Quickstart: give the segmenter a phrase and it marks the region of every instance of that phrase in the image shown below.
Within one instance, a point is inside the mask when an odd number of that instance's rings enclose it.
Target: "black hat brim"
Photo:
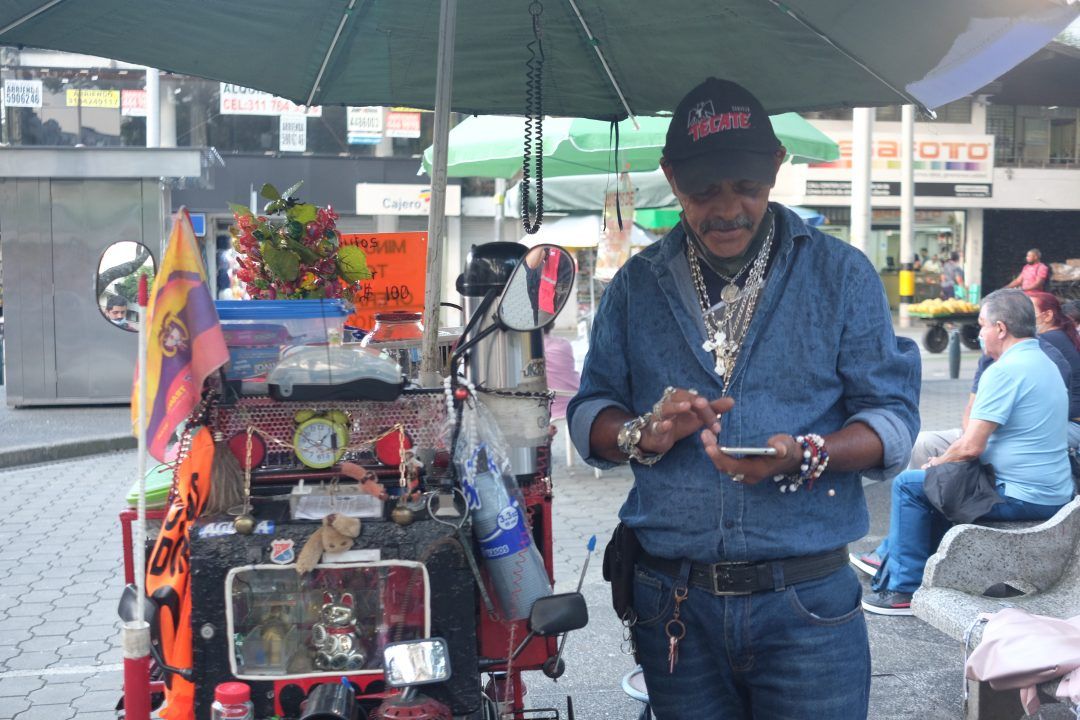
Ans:
[[[774,153],[724,149],[680,160],[669,160],[677,187],[681,193],[690,195],[703,193],[722,180],[748,180],[769,185],[774,185],[778,168]]]

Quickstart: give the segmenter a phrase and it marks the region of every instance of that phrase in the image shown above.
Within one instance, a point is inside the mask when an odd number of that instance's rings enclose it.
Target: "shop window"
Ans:
[[[1051,164],[1065,164],[1077,162],[1077,121],[1073,119],[1052,119],[1050,127],[1050,141],[1049,160]]]
[[[134,241],[118,241],[109,246],[101,256],[96,275],[96,293],[99,309],[105,319],[125,331],[136,332],[138,319],[136,308],[139,275],[146,274],[149,283],[153,282],[155,267],[154,258],[147,247]]]

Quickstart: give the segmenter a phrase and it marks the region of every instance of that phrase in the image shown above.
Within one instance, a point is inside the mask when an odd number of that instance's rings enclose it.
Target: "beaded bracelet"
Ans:
[[[814,481],[824,473],[829,463],[829,455],[825,447],[824,439],[819,435],[811,433],[795,437],[795,441],[800,445],[802,452],[802,458],[798,471],[790,474],[773,476],[773,480],[779,484],[781,492],[795,492],[806,483],[808,490],[812,490]]]

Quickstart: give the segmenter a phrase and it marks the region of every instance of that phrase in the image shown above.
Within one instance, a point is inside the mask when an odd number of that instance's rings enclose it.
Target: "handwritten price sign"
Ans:
[[[406,311],[423,312],[426,280],[427,232],[422,232],[347,234],[341,236],[341,244],[358,246],[366,253],[368,267],[374,275],[371,279],[363,282],[361,289],[354,297],[355,312],[346,320],[349,325],[367,330],[373,328],[375,323],[374,316],[376,312]]]

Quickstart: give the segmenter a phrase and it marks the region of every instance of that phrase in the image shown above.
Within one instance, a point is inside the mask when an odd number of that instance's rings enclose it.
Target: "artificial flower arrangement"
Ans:
[[[287,299],[352,298],[360,289],[361,281],[372,278],[361,247],[341,244],[336,225],[337,215],[330,206],[322,207],[300,201],[293,195],[302,184],[302,180],[281,193],[270,183],[262,185],[260,195],[268,201],[262,215],[245,206],[230,204],[236,223],[230,230],[239,268],[237,274],[251,299]]]

